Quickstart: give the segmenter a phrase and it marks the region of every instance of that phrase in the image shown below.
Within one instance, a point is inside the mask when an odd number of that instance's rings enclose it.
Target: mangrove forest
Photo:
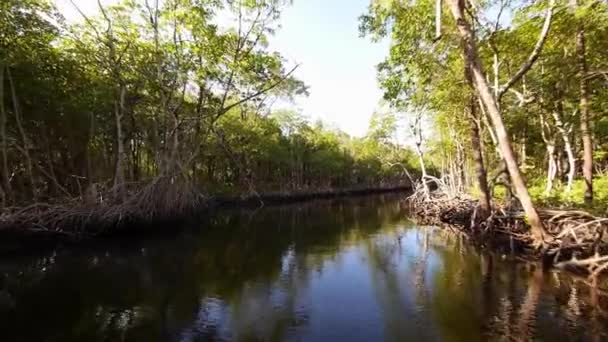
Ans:
[[[269,341],[556,340],[608,340],[608,96],[608,0],[0,0],[0,328],[14,341]],[[45,321],[32,324],[42,313]]]

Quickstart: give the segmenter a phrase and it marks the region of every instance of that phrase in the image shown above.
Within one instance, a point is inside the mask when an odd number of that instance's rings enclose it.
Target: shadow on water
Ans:
[[[178,235],[114,244],[102,244],[85,248],[59,250],[45,255],[0,261],[0,328],[6,341],[202,341],[224,340],[257,341],[306,340],[314,341],[429,340],[457,341],[550,339],[556,338],[605,340],[607,330],[606,295],[567,275],[543,271],[533,265],[509,262],[471,248],[457,235],[445,230],[416,226],[404,218],[405,212],[396,196],[376,196],[249,210],[223,212],[203,223],[205,229],[186,229]]]

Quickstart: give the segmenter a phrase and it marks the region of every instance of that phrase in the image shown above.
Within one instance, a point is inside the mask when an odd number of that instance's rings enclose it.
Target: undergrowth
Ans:
[[[566,208],[573,208],[584,209],[597,214],[606,214],[608,211],[608,175],[603,175],[594,178],[593,186],[594,190],[594,199],[592,204],[586,204],[584,201],[585,185],[584,180],[580,179],[574,181],[571,191],[567,191],[565,182],[557,182],[550,194],[545,195],[545,179],[536,179],[530,182],[530,186],[529,191],[535,202],[543,206]]]
[[[583,209],[592,213],[605,216],[608,212],[608,175],[601,175],[594,178],[594,198],[593,203],[589,205],[584,202],[584,197],[585,187],[584,180],[580,179],[576,179],[570,192],[567,191],[565,182],[556,181],[550,194],[545,195],[546,178],[535,178],[529,180],[529,191],[535,203],[541,207],[554,208]],[[503,204],[506,196],[505,186],[499,185],[494,189],[493,200]],[[478,199],[479,193],[478,187],[473,187],[468,190],[468,193]]]

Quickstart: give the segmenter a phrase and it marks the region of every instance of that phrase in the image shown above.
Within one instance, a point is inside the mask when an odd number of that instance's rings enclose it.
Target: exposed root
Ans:
[[[455,226],[472,236],[477,237],[484,241],[492,240],[511,244],[510,249],[513,250],[513,244],[519,246],[520,253],[536,258],[540,258],[556,267],[585,273],[592,277],[596,277],[608,270],[608,236],[604,233],[608,227],[608,218],[601,218],[580,210],[540,210],[539,214],[544,224],[547,234],[540,243],[538,238],[532,236],[524,214],[521,210],[514,210],[496,205],[487,219],[478,218],[478,204],[476,200],[466,195],[449,195],[443,192],[440,187],[428,195],[422,193],[422,189],[418,189],[407,200],[413,214],[426,223]]]
[[[192,187],[187,184],[183,184],[170,177],[160,177],[143,186],[133,184],[125,199],[119,199],[113,196],[113,189],[107,189],[103,191],[96,191],[94,198],[86,202],[81,198],[73,199],[61,204],[38,203],[22,208],[10,208],[4,211],[0,219],[0,232],[15,231],[73,237],[96,235],[118,229],[127,223],[136,222],[147,222],[157,219],[176,217],[200,207],[205,204],[205,198]]]
[[[38,203],[24,207],[5,209],[0,215],[0,233],[13,233],[19,236],[27,235],[63,237],[75,239],[109,233],[130,231],[138,227],[148,227],[152,224],[169,220],[177,220],[202,213],[211,208],[238,206],[255,206],[259,208],[267,204],[278,204],[324,198],[333,198],[341,196],[351,196],[409,190],[409,186],[353,189],[329,189],[299,193],[281,193],[259,194],[253,190],[249,195],[237,196],[206,197],[193,185],[182,178],[165,176],[157,178],[146,184],[129,184],[126,196],[122,199],[115,196],[116,192],[110,187],[103,189],[98,185],[96,191],[88,191],[83,197],[63,200],[59,203]]]

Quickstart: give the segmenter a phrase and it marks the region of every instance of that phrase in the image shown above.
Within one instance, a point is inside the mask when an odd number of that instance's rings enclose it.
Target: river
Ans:
[[[157,235],[147,238],[101,241],[76,247],[62,248],[41,255],[17,256],[0,260],[0,331],[4,341],[411,341],[607,340],[606,295],[569,275],[557,272],[544,272],[533,264],[509,261],[509,257],[482,252],[468,245],[463,237],[448,230],[417,226],[407,218],[407,212],[396,195],[319,201],[251,210],[226,210],[203,222],[191,223],[177,233]]]

